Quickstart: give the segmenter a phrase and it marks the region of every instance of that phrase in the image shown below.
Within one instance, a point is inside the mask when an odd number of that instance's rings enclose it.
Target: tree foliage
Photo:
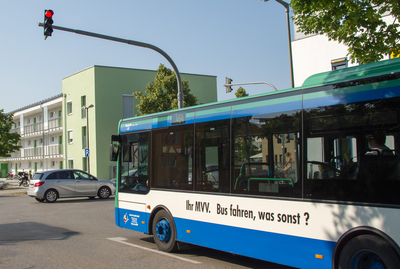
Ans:
[[[235,93],[235,96],[238,98],[242,97],[249,96],[249,93],[248,95],[244,88],[240,87],[239,87]]]
[[[10,133],[11,128],[13,123],[13,114],[6,114],[4,113],[4,109],[1,109],[0,112],[0,157],[10,157],[12,152],[14,152],[20,149],[22,147],[17,145],[17,144],[20,140],[20,135],[17,133]]]
[[[348,55],[352,63],[359,62],[365,63],[380,61],[384,56],[394,52],[396,56],[400,50],[400,44],[398,43],[400,36],[399,29],[400,2],[392,0],[385,1],[381,0],[344,0],[340,1],[324,0],[292,0],[291,4],[293,11],[293,21],[298,26],[300,31],[306,34],[316,34],[325,35],[331,40],[335,40],[348,46]],[[388,14],[393,16],[392,21],[388,24],[383,20],[382,16]]]
[[[178,104],[177,95],[178,90],[177,81],[175,73],[171,69],[167,68],[161,63],[157,70],[157,74],[154,80],[154,83],[149,83],[146,85],[146,89],[145,93],[141,92],[135,92],[133,93],[136,98],[141,100],[137,106],[140,115],[144,115],[154,113],[176,109],[178,108]],[[182,82],[182,89],[184,97],[184,107],[188,107],[192,106],[197,105],[197,97],[190,93],[189,83],[185,78]]]

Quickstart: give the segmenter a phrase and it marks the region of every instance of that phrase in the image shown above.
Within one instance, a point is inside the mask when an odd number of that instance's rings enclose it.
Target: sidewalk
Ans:
[[[17,194],[26,193],[28,187],[24,187],[22,186],[20,187],[18,186],[19,184],[18,180],[12,179],[13,180],[8,180],[5,178],[0,178],[0,181],[1,182],[3,182],[7,184],[7,187],[3,189],[1,187],[0,189],[0,195],[8,195]],[[2,184],[0,183],[0,184],[0,188]]]

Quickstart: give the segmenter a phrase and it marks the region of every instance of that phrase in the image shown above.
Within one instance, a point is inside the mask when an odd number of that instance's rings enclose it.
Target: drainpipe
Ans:
[[[64,99],[63,107],[62,111],[63,121],[63,134],[64,132],[63,139],[63,156],[65,167],[66,168],[70,168],[68,167],[67,148],[67,142],[66,144],[67,139],[66,116],[66,102],[67,94],[65,94],[63,95]]]

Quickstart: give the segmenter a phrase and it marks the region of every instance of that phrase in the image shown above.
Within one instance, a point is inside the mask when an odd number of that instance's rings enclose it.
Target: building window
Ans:
[[[82,160],[82,170],[87,172],[88,171],[87,166],[87,160],[88,162],[87,158],[83,157]]]
[[[55,161],[51,161],[51,167],[55,167]]]
[[[73,160],[68,160],[68,165],[69,167],[67,168],[72,169],[73,169]]]
[[[40,162],[40,167],[43,167],[43,162]]]
[[[28,140],[28,146],[32,145],[31,144],[31,140]]]
[[[345,68],[349,67],[348,66],[347,57],[343,57],[345,58],[341,58],[332,60],[331,61],[332,70],[337,70]]]
[[[86,96],[81,96],[81,107],[83,107],[81,108],[86,107]],[[86,109],[81,109],[81,118],[86,118]]]
[[[68,115],[71,115],[72,113],[72,101],[68,101],[67,104],[67,111]]]
[[[84,150],[87,146],[87,142],[86,131],[86,126],[82,127],[82,147]]]
[[[32,167],[32,163],[30,161],[28,164],[28,168],[31,168]]]
[[[27,124],[30,124],[30,118],[27,119]]]
[[[71,144],[73,143],[73,132],[74,131],[70,130],[68,132],[68,143]]]
[[[40,122],[42,121],[42,115],[39,115],[37,118],[39,123]]]

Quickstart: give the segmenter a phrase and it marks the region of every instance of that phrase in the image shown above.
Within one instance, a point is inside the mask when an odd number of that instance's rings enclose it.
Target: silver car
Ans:
[[[97,196],[102,199],[106,199],[115,194],[115,187],[109,180],[101,180],[83,171],[75,169],[64,169],[60,170],[55,170],[36,173],[30,181],[30,184],[27,193],[29,196],[34,197],[37,201],[42,202],[46,201],[50,203],[55,202],[58,198],[75,197],[88,197],[93,199]]]

